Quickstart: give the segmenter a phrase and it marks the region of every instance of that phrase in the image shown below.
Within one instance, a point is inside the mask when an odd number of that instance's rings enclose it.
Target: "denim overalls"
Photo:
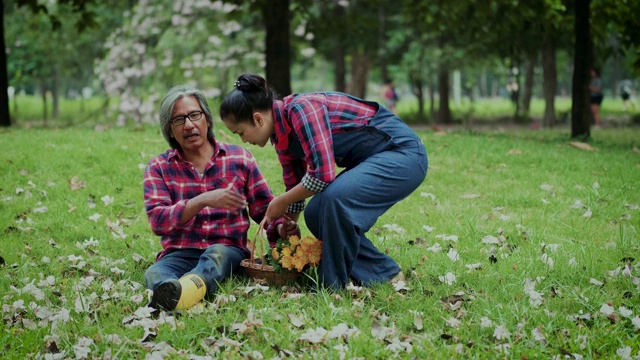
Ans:
[[[428,164],[425,147],[418,135],[394,114],[381,105],[369,125],[357,130],[344,133],[332,134],[334,155],[337,166],[345,168],[325,190],[314,195],[307,205],[304,212],[306,225],[314,236],[322,240],[322,260],[318,269],[320,280],[325,286],[337,289],[342,288],[350,281],[364,285],[388,281],[401,271],[400,267],[392,258],[377,249],[365,235],[381,215],[392,206],[412,193],[425,180]],[[303,158],[302,148],[296,137],[290,140],[288,151]]]

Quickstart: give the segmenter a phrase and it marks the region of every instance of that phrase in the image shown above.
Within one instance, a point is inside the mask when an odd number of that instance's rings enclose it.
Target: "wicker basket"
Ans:
[[[258,281],[263,280],[269,285],[278,286],[288,285],[296,283],[300,275],[300,273],[296,271],[276,272],[272,266],[257,263],[249,259],[244,259],[240,265],[248,276]]]
[[[276,272],[272,266],[266,264],[263,247],[264,237],[261,231],[263,228],[264,223],[261,223],[254,238],[254,246],[250,247],[251,254],[249,258],[241,261],[240,265],[248,276],[258,281],[263,281],[270,285],[277,286],[287,285],[296,283],[301,273],[296,271]],[[257,251],[256,247],[259,247],[260,258],[261,262],[257,264],[255,253]]]

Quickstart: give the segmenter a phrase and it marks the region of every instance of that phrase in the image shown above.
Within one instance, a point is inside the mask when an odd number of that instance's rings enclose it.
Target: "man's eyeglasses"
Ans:
[[[185,124],[187,118],[188,119],[192,122],[195,122],[201,120],[203,116],[203,111],[194,111],[185,116],[179,116],[172,119],[170,121],[173,126],[181,126]]]

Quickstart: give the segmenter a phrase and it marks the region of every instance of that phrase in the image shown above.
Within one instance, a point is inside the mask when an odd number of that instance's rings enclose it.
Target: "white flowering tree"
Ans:
[[[251,13],[241,6],[211,0],[177,0],[170,7],[162,0],[141,0],[131,13],[125,15],[126,19],[123,26],[114,31],[105,44],[109,51],[106,57],[97,63],[95,69],[108,97],[119,99],[111,109],[121,125],[130,120],[137,124],[156,121],[159,100],[166,90],[174,85],[185,84],[202,89],[210,100],[226,93],[231,88],[234,77],[244,71],[257,72],[264,67],[264,34],[244,24],[251,24]]]

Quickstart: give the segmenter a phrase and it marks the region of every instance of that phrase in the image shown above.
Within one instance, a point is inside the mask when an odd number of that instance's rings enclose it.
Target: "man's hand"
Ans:
[[[243,196],[234,190],[233,189],[233,183],[231,183],[226,188],[213,190],[209,191],[198,196],[204,204],[206,206],[214,208],[225,208],[231,210],[235,210],[243,208],[247,206],[247,203]]]
[[[277,228],[278,233],[281,239],[286,239],[292,236],[296,236],[301,237],[300,229],[298,224],[294,221],[285,216],[285,220],[283,224],[279,224]]]

